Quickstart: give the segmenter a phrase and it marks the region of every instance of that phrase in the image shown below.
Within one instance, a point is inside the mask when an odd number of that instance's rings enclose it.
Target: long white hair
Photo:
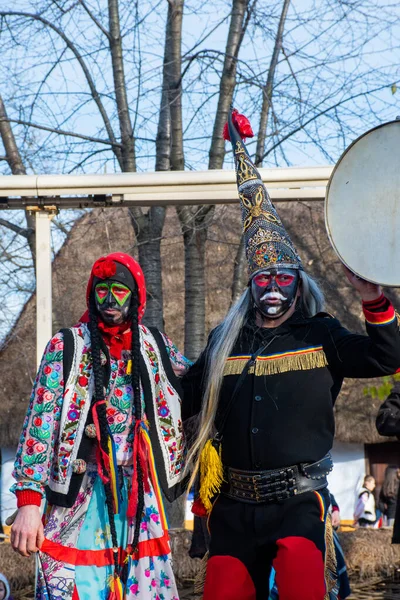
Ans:
[[[253,307],[253,301],[250,287],[247,287],[239,299],[230,309],[224,320],[214,331],[207,352],[205,368],[205,380],[204,393],[197,434],[194,443],[189,452],[186,469],[189,470],[193,466],[189,487],[193,484],[199,469],[199,461],[201,452],[208,439],[212,438],[215,433],[215,420],[226,361],[231,354],[232,350],[242,328],[250,314]],[[315,281],[301,270],[300,277],[301,282],[300,293],[301,310],[304,317],[312,317],[323,309],[324,303],[324,297],[322,292]]]

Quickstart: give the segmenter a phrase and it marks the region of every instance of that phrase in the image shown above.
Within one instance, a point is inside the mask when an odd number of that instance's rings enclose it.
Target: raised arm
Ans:
[[[326,319],[326,325],[329,331],[325,350],[329,365],[343,377],[361,378],[377,377],[396,373],[400,368],[400,332],[395,311],[389,300],[382,296],[381,300],[383,309],[362,303],[365,317],[367,335],[361,335],[352,333],[340,325],[336,319]]]
[[[361,297],[363,310],[365,318],[367,336],[353,334],[341,327],[337,320],[331,330],[332,347],[328,361],[345,377],[364,378],[392,374],[400,368],[400,332],[396,313],[390,301],[383,295],[381,287],[360,278],[343,266],[348,281]]]

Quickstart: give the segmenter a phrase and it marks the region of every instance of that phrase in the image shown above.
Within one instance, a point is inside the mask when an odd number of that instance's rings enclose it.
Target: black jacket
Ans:
[[[345,377],[366,378],[394,373],[400,366],[400,337],[397,319],[377,325],[366,324],[368,336],[353,334],[340,325],[338,320],[324,313],[311,318],[303,318],[298,311],[282,325],[273,329],[258,328],[250,323],[243,327],[233,348],[231,366],[236,359],[239,368],[236,373],[224,375],[216,421],[218,431],[239,376],[240,367],[262,345],[269,342],[269,346],[259,359],[259,374],[251,373],[247,375],[232,406],[223,432],[222,455],[224,464],[239,469],[255,470],[272,469],[301,463],[318,461],[331,449],[334,435],[334,423],[333,406]],[[201,406],[210,337],[205,351],[183,379],[184,397],[182,410],[184,419],[197,414]]]
[[[400,440],[400,382],[397,382],[386,400],[380,407],[376,420],[377,429],[381,436],[397,436]],[[397,500],[395,515],[392,543],[400,543],[400,491]],[[399,460],[400,458],[400,446],[399,448]]]

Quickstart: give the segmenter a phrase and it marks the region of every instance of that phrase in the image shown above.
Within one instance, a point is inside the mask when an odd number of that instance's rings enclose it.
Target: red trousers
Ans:
[[[211,538],[210,549],[203,600],[268,600],[270,572],[272,565],[276,572],[276,582],[279,593],[279,600],[324,600],[326,592],[324,568],[325,542],[325,523],[326,511],[329,505],[329,496],[325,490],[321,492],[309,492],[290,498],[279,504],[267,505],[245,504],[221,495],[214,505],[209,521]]]

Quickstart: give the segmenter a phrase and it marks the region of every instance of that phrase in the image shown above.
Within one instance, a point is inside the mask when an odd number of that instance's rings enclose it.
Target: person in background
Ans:
[[[396,510],[396,504],[399,487],[399,476],[400,472],[397,466],[390,465],[386,468],[384,481],[379,496],[378,506],[385,518],[385,525],[392,527],[394,523]]]
[[[359,525],[361,527],[373,527],[377,521],[375,499],[373,494],[376,484],[374,477],[370,475],[366,475],[358,497],[358,501],[355,509],[354,518],[354,523]]]
[[[397,381],[387,399],[383,403],[380,408],[376,420],[376,427],[381,436],[400,436],[400,382]],[[393,527],[393,532],[392,543],[400,544],[400,502],[399,495],[397,495],[397,506],[395,511],[395,515]]]
[[[11,594],[10,586],[7,579],[4,575],[0,573],[0,600],[13,600]]]

